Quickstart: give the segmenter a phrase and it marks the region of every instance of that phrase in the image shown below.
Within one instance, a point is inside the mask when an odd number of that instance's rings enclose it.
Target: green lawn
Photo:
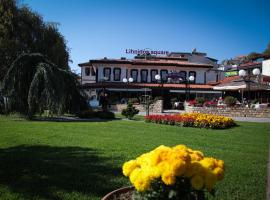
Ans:
[[[238,199],[261,200],[266,199],[267,163],[270,134],[270,124],[254,123],[238,123],[239,126],[228,130],[211,130],[192,128],[184,128],[147,123],[140,121],[122,121],[118,120],[105,122],[49,122],[27,121],[14,118],[9,118],[1,116],[0,121],[0,200],[27,199],[34,199],[38,200],[45,199],[99,199],[109,191],[129,184],[128,180],[121,173],[121,166],[124,162],[152,149],[162,144],[172,146],[178,144],[185,144],[194,149],[202,150],[206,155],[225,160],[226,168],[225,179],[217,185],[216,199],[224,199],[229,200]]]

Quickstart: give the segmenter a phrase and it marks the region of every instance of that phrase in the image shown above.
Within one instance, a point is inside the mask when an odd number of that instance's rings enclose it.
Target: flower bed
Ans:
[[[194,113],[190,113],[192,114],[171,115],[150,115],[145,117],[145,121],[148,122],[163,124],[175,125],[187,127],[209,128],[216,129],[220,129],[229,128],[236,125],[233,119],[228,117],[214,115],[206,114]]]
[[[205,199],[205,192],[213,192],[213,189],[216,182],[222,180],[224,175],[224,162],[215,158],[205,157],[202,152],[193,150],[183,145],[178,145],[174,147],[167,147],[162,145],[150,152],[143,154],[134,160],[131,160],[123,164],[123,174],[129,178],[131,183],[135,186],[136,191],[133,195],[133,199],[144,200],[149,199],[153,200],[164,199],[170,199],[174,200],[179,199],[201,200]]]

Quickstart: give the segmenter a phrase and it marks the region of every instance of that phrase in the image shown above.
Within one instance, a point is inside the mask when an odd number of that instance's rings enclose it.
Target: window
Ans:
[[[111,70],[111,68],[104,68],[103,71],[103,76],[107,78],[108,82],[110,80]],[[103,77],[102,78],[103,80]]]
[[[141,71],[141,82],[146,83],[147,82],[148,74],[148,70],[144,69],[142,70]]]
[[[91,75],[94,76],[96,75],[96,73],[93,67],[91,67]]]
[[[121,69],[119,68],[114,68],[114,81],[120,81],[121,75]]]
[[[181,71],[179,72],[181,77],[183,80],[184,82],[186,80],[187,72],[185,71]]]
[[[138,70],[136,69],[132,69],[131,72],[131,77],[133,78],[133,82],[137,82],[138,74]]]
[[[158,80],[155,79],[155,75],[159,74],[158,73],[158,70],[151,70],[151,82],[155,82]]]
[[[168,70],[162,70],[160,71],[161,79],[164,81],[168,80],[167,79]]]
[[[90,76],[90,68],[89,67],[85,67],[85,74],[86,76]]]
[[[190,81],[191,83],[195,83],[196,81],[196,72],[194,71],[190,71],[189,73],[189,77],[192,76],[194,76],[194,81]]]

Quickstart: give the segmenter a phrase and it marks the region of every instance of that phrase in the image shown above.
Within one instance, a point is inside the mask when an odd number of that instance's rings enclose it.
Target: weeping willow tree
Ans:
[[[3,94],[8,98],[8,106],[11,111],[15,111],[25,115],[31,118],[36,113],[41,113],[45,110],[50,110],[50,112],[59,114],[67,111],[72,113],[79,112],[81,104],[82,105],[86,106],[83,95],[79,90],[78,82],[75,75],[71,72],[60,68],[56,66],[40,54],[21,54],[12,64],[3,80],[2,89]]]

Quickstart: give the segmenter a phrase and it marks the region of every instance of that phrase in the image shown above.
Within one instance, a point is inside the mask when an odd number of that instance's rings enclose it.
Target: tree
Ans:
[[[269,58],[270,58],[270,43],[269,42],[267,49],[262,53]]]
[[[36,113],[40,113],[45,110],[49,110],[54,113],[61,113],[65,111],[75,112],[79,111],[81,105],[86,105],[86,103],[82,104],[82,102],[85,102],[83,97],[78,88],[78,82],[74,74],[67,70],[60,69],[41,54],[22,54],[13,62],[4,79],[2,89],[3,93],[8,99],[8,106],[12,111],[16,111],[22,114],[27,115],[30,119]]]
[[[23,6],[18,6],[15,0],[0,0],[0,82],[4,77],[12,63],[17,57],[23,53],[40,53],[44,55],[58,67],[64,69],[69,69],[68,63],[70,58],[69,55],[69,51],[66,45],[66,41],[59,31],[56,23],[45,23],[42,17],[37,13],[32,11],[29,7]]]

